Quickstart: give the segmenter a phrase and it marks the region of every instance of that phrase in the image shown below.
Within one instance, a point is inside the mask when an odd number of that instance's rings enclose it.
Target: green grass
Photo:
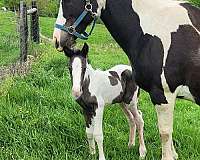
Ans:
[[[0,49],[0,66],[3,65],[7,65],[12,63],[16,61],[16,59],[18,59],[20,53],[19,48],[19,35],[17,31],[16,22],[17,19],[16,18],[12,12],[6,13],[0,11]]]
[[[67,59],[62,53],[58,53],[51,45],[41,44],[37,48],[41,54],[40,59],[33,64],[32,70],[27,76],[23,77],[8,78],[0,87],[0,159],[4,160],[8,159],[41,160],[45,159],[62,160],[90,160],[97,159],[97,155],[93,157],[89,155],[85,132],[85,124],[80,108],[75,102],[71,96],[71,84],[68,70],[67,69]],[[177,105],[175,111],[174,140],[177,151],[181,160],[200,160],[200,108],[192,103],[185,101],[177,101]],[[113,105],[105,110],[104,119],[104,145],[106,158],[109,160],[129,160],[138,159],[138,139],[135,147],[129,150],[127,146],[128,142],[128,134],[129,130],[127,121],[118,105]],[[127,64],[128,60],[126,56],[113,40],[105,28],[101,25],[96,26],[94,33],[88,42],[91,48],[89,56],[92,64],[95,68],[107,69],[112,66],[120,63]],[[147,159],[152,160],[156,160],[160,159],[161,147],[159,139],[159,133],[157,127],[156,115],[154,107],[150,101],[149,96],[144,92],[142,92],[139,103],[140,109],[143,113],[143,117],[145,122],[145,140],[148,151]],[[51,37],[53,28],[52,26],[55,19],[41,18],[41,30],[42,34]],[[79,46],[83,44],[80,40]]]

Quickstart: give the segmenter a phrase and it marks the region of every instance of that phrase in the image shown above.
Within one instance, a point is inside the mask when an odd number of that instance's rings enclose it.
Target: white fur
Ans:
[[[117,85],[113,86],[110,83],[108,76],[112,75],[108,72],[111,71],[116,71],[120,77],[123,71],[127,69],[131,71],[132,71],[132,67],[125,65],[118,65],[106,71],[96,70],[93,69],[92,66],[87,64],[87,67],[84,79],[88,78],[89,77],[90,78],[89,91],[91,94],[91,96],[95,96],[97,98],[98,106],[95,117],[93,117],[92,122],[92,124],[88,127],[90,128],[86,128],[86,132],[88,140],[90,152],[91,154],[95,154],[95,142],[96,140],[98,146],[99,152],[99,160],[105,160],[105,158],[103,148],[103,126],[102,128],[103,114],[104,108],[106,104],[112,104],[112,101],[119,95],[122,90],[122,88],[120,80],[119,80]],[[127,104],[122,103],[122,108],[128,120],[130,128],[129,142],[128,146],[130,147],[135,144],[135,132],[136,128],[138,129],[139,133],[139,142],[140,146],[139,149],[140,157],[143,158],[146,156],[146,149],[144,141],[143,133],[144,121],[143,121],[141,112],[137,109],[137,105],[138,97],[137,98],[138,91],[138,87],[136,91],[134,94],[131,102],[129,105]]]
[[[58,15],[56,20],[56,24],[64,25],[66,23],[66,19],[64,18],[63,13],[62,0],[60,0],[60,5]],[[56,28],[54,28],[53,37],[53,42],[56,43],[56,40],[60,45],[61,34],[61,30]],[[64,49],[59,46],[58,50],[62,51]]]
[[[106,0],[97,0],[98,6],[97,12],[97,16],[99,16],[100,18],[101,14],[102,9],[105,9],[106,5]]]
[[[163,63],[164,67],[168,53],[171,43],[171,34],[172,32],[176,32],[180,25],[188,24],[192,25],[191,21],[189,17],[186,9],[179,5],[181,3],[180,2],[172,0],[153,0],[155,1],[149,0],[133,0],[132,3],[133,8],[139,16],[140,18],[141,26],[144,32],[145,33],[149,33],[149,34],[158,36],[161,40],[163,44],[164,48],[164,56]]]
[[[81,87],[81,76],[82,66],[81,59],[78,57],[74,58],[74,59],[72,63],[72,75],[73,83],[72,92],[77,99],[77,97],[75,96],[79,95],[80,97]],[[76,94],[78,95],[75,95]]]
[[[183,96],[185,100],[186,99],[189,100],[193,102],[195,102],[195,100],[190,91],[189,92],[189,87],[187,86],[180,86],[179,89],[179,91],[177,95],[179,96]]]

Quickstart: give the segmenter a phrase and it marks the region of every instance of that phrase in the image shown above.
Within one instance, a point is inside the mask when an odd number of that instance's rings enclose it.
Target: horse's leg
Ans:
[[[168,104],[156,105],[156,108],[158,120],[158,125],[161,138],[162,148],[162,160],[172,160],[175,158],[173,152],[176,153],[174,148],[173,145],[172,141],[173,123],[173,115],[175,102],[176,96],[170,93],[169,93],[166,98],[167,98]]]
[[[103,147],[103,131],[102,124],[103,118],[104,104],[105,103],[102,102],[98,103],[98,106],[96,110],[96,114],[94,118],[94,132],[93,134],[96,142],[97,142],[99,153],[99,160],[105,160],[104,152]]]
[[[134,119],[132,114],[127,107],[126,104],[122,103],[121,106],[122,104],[122,109],[125,115],[126,116],[129,123],[130,131],[129,136],[129,140],[128,147],[131,148],[131,146],[135,146],[135,141],[136,131],[136,127]]]
[[[94,132],[94,121],[92,117],[91,121],[91,125],[88,126],[90,127],[86,127],[86,132],[89,145],[89,148],[90,154],[94,155],[96,153],[95,148],[95,144],[93,132]]]
[[[142,117],[142,113],[137,109],[137,105],[136,104],[131,107],[133,108],[130,108],[132,114],[134,118],[136,125],[139,135],[139,142],[140,146],[139,148],[140,158],[143,158],[141,159],[145,158],[147,152],[144,140],[144,122]]]
[[[174,159],[178,159],[178,155],[175,149],[173,142],[173,139],[172,142],[172,147],[171,145],[172,149],[173,157]]]

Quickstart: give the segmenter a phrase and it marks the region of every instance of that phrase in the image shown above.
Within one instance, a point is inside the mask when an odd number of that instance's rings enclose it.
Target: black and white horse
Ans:
[[[136,128],[138,129],[140,146],[139,149],[140,157],[144,158],[146,154],[146,149],[143,136],[143,131],[144,123],[141,112],[137,108],[138,97],[139,93],[138,94],[139,89],[135,82],[134,78],[132,75],[132,70],[130,66],[124,65],[118,65],[106,71],[94,70],[88,62],[87,56],[89,48],[87,44],[85,44],[82,50],[73,51],[73,50],[65,48],[65,54],[69,59],[69,69],[73,86],[72,87],[72,93],[79,105],[82,107],[86,123],[86,132],[89,144],[90,152],[91,154],[95,154],[95,140],[98,146],[99,152],[99,160],[105,160],[103,148],[103,135],[102,126],[104,106],[108,104],[120,103],[129,123],[130,129],[129,142],[128,146],[130,147],[135,144],[135,134]]]
[[[179,158],[174,147],[172,139],[173,125],[173,116],[175,101],[177,97],[178,97],[190,100],[200,105],[200,24],[200,10],[188,3],[174,0],[90,0],[61,0],[61,3],[57,23],[67,26],[72,25],[77,18],[83,11],[85,6],[89,1],[92,6],[92,12],[95,12],[100,17],[111,34],[125,52],[129,58],[135,71],[135,78],[138,85],[150,94],[151,100],[154,104],[156,108],[158,119],[158,123],[162,144],[162,160],[171,160]],[[64,46],[71,47],[74,45],[76,37],[68,33],[55,28],[54,35],[54,39],[57,45],[55,46],[62,52]],[[92,22],[93,18],[92,14],[88,14],[76,28],[77,32],[83,33],[87,26]]]

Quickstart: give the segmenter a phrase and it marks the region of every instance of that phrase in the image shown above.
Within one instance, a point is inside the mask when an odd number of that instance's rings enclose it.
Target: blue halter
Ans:
[[[91,5],[90,0],[86,0],[85,10],[84,8],[84,10],[74,23],[74,24],[68,27],[65,27],[65,25],[56,24],[55,26],[56,28],[69,33],[70,34],[75,36],[81,39],[85,40],[89,39],[88,38],[92,33],[95,27],[96,22],[97,18],[96,13],[95,14],[92,10],[92,3]],[[89,33],[88,34],[85,30],[83,33],[78,33],[76,30],[77,26],[81,23],[88,13],[90,13],[92,16],[94,20],[93,21],[92,27]]]

